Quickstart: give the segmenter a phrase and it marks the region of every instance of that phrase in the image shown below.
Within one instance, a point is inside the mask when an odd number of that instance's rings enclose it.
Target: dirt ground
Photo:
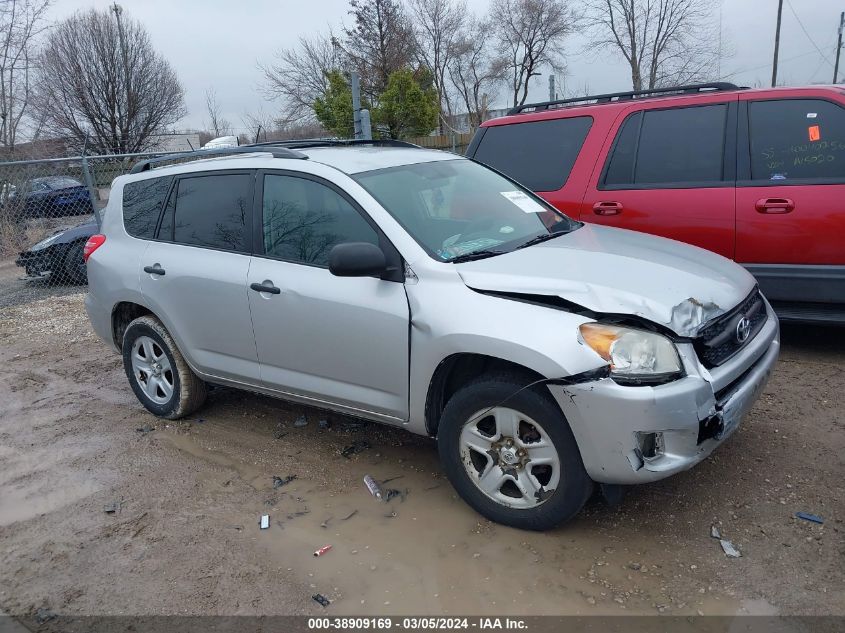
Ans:
[[[485,521],[459,499],[441,473],[433,441],[377,425],[357,425],[351,420],[228,389],[214,389],[205,407],[189,421],[168,424],[149,415],[132,396],[118,356],[91,334],[79,291],[0,308],[0,610],[14,615],[33,614],[39,607],[69,615],[246,614],[743,614],[845,614],[845,400],[845,329],[784,327],[782,357],[764,396],[728,443],[695,469],[659,483],[632,489],[619,510],[594,499],[572,523],[546,533],[521,532]],[[361,482],[367,473],[404,493],[386,504],[375,500]],[[742,558],[729,559],[709,533],[713,524],[742,551]],[[823,526],[794,518],[797,510],[822,516]],[[365,449],[346,458],[340,451],[356,442]],[[325,609],[311,599],[316,592],[332,601]],[[260,515],[270,514],[271,528],[259,530]],[[276,489],[272,478],[297,477]],[[329,543],[333,549],[319,558],[314,550]],[[103,512],[112,501],[121,504],[117,513]],[[14,283],[7,268],[0,287]],[[293,425],[304,414],[308,426]]]

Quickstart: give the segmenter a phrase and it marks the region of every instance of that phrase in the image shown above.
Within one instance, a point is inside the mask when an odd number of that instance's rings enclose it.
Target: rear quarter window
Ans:
[[[125,230],[129,235],[141,239],[153,239],[160,214],[174,178],[168,176],[127,183],[123,189],[123,217]]]
[[[566,182],[592,125],[592,116],[577,117],[520,123],[487,127],[482,137],[473,158],[505,174],[533,191],[552,191],[560,189]]]

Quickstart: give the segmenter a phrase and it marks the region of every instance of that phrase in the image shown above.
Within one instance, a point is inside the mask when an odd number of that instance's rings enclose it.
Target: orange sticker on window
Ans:
[[[808,126],[809,140],[812,142],[820,140],[820,128],[818,125]]]

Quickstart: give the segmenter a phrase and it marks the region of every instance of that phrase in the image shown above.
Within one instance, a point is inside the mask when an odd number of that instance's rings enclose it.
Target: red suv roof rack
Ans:
[[[746,88],[727,82],[706,83],[624,92],[602,94],[521,105],[509,110],[508,115],[518,114],[528,112],[537,112],[569,105],[585,103],[598,104],[611,103],[631,99],[683,94],[691,94],[704,92],[738,90]]]

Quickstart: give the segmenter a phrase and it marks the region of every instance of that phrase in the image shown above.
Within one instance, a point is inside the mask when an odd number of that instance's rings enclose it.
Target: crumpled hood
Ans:
[[[680,336],[694,336],[703,324],[738,305],[753,289],[756,281],[745,269],[720,255],[675,241],[632,231],[587,224],[573,232],[540,244],[503,255],[456,265],[457,272],[469,288],[486,291],[557,296],[596,312],[634,315],[667,327]]]

